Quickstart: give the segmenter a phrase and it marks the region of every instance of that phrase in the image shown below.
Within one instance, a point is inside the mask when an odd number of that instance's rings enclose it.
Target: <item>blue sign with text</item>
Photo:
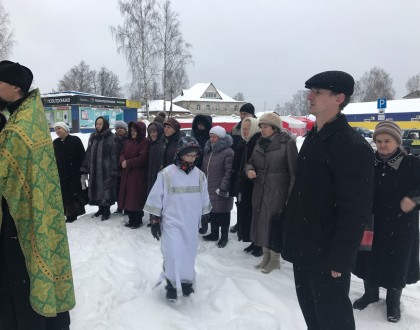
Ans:
[[[377,109],[384,109],[386,108],[386,104],[387,104],[386,98],[378,98],[377,103]]]

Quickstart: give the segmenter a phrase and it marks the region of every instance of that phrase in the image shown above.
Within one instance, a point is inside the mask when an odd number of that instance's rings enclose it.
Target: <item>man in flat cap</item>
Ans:
[[[0,61],[0,107],[9,111],[10,116],[0,135],[0,194],[1,198],[0,219],[0,329],[33,329],[42,330],[69,329],[70,319],[68,311],[74,307],[75,303],[72,275],[60,184],[51,136],[38,89],[29,92],[33,77],[32,72],[26,67],[10,61]]]
[[[365,225],[372,216],[374,154],[367,141],[351,128],[341,110],[349,103],[354,87],[354,80],[349,74],[339,71],[326,71],[318,74],[306,81],[305,87],[311,90],[307,97],[310,107],[310,113],[316,117],[316,123],[313,130],[308,133],[299,153],[297,175],[285,212],[282,257],[293,264],[296,290],[299,303],[308,329],[331,329],[350,330],[355,329],[355,325],[352,306],[349,297],[350,275],[363,234]]]

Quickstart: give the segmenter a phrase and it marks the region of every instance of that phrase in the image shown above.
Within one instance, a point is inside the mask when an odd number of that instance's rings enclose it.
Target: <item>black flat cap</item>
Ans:
[[[354,86],[355,82],[352,76],[346,72],[340,71],[326,71],[315,75],[305,82],[305,88],[311,89],[312,88],[318,88],[327,89],[337,93],[343,93],[346,95],[352,95],[354,91]]]

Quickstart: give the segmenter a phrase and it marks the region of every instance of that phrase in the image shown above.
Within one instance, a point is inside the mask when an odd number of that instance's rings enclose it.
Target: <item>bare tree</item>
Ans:
[[[155,0],[119,0],[118,4],[121,13],[124,19],[124,23],[115,27],[111,27],[111,32],[118,46],[118,52],[122,53],[126,57],[132,77],[132,84],[131,89],[133,95],[139,95],[146,105],[147,118],[149,117],[148,102],[150,95],[150,90],[158,72],[157,54],[156,31],[157,16]]]
[[[233,98],[234,99],[237,101],[243,101],[245,100],[244,96],[242,92],[238,92]]]
[[[82,60],[79,64],[71,68],[63,77],[59,82],[58,87],[58,91],[76,91],[88,93],[92,93],[93,89],[94,71],[91,71],[89,66]]]
[[[179,87],[175,85],[178,81],[173,75],[185,73],[183,69],[187,63],[191,61],[192,57],[190,53],[191,45],[183,40],[180,30],[180,24],[178,18],[178,14],[172,10],[170,0],[166,0],[163,5],[159,5],[158,26],[157,33],[158,31],[159,53],[162,62],[161,65],[162,85],[163,99],[166,100],[173,95],[175,89],[179,89]],[[166,105],[164,101],[164,111],[166,111]]]
[[[4,8],[1,2],[0,5],[0,60],[7,59],[10,54],[15,43],[13,30],[9,29],[10,19],[9,20],[9,15]]]
[[[300,90],[295,94],[293,95],[292,100],[293,101],[287,102],[286,102],[283,109],[282,110],[283,114],[298,116],[299,115],[307,115],[309,114],[309,110],[307,98],[309,91],[307,90]]]
[[[407,82],[406,85],[407,92],[410,93],[420,90],[420,74],[417,74],[417,75],[410,77]]]
[[[169,81],[170,90],[169,88],[170,98],[173,99],[176,95],[180,95],[182,92],[182,90],[188,88],[189,84],[189,80],[184,66],[182,66],[176,70],[172,75]]]
[[[121,88],[119,85],[119,81],[118,76],[111,71],[102,66],[99,72],[93,71],[93,92],[100,95],[104,96],[113,97],[119,97],[121,93]]]
[[[379,98],[383,98],[384,97],[391,100],[395,98],[395,90],[392,85],[392,79],[389,74],[385,72],[382,68],[374,67],[369,72],[365,72],[363,76],[357,81],[355,85],[355,89],[354,93],[352,97],[352,101],[367,102],[371,101],[375,101]]]

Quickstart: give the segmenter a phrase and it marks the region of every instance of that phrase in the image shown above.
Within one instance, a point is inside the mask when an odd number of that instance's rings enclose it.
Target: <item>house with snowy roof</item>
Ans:
[[[182,91],[181,95],[173,99],[173,103],[188,110],[194,114],[201,113],[199,114],[229,115],[238,113],[241,106],[247,102],[241,101],[237,101],[225,94],[214,86],[213,83],[197,83],[190,88]]]

